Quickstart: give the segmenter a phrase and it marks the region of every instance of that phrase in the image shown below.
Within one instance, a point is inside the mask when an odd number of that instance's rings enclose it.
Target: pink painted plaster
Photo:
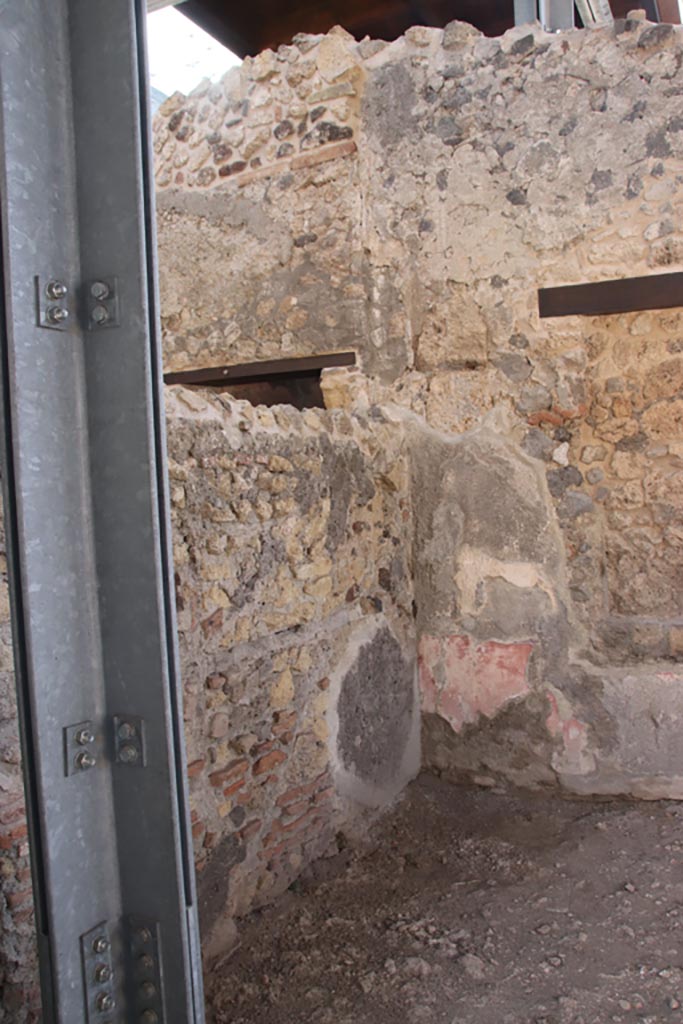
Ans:
[[[490,719],[509,702],[528,693],[529,687],[526,676],[529,658],[533,647],[531,643],[503,643],[488,641],[477,644],[469,637],[460,635],[441,637],[422,635],[419,649],[419,673],[423,712],[440,714],[457,733],[467,724],[474,722],[482,715]]]

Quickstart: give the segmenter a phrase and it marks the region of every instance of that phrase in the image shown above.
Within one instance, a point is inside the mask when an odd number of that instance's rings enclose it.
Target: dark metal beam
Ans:
[[[683,306],[683,271],[663,274],[612,280],[600,282],[540,289],[538,293],[539,313],[542,318],[575,315],[606,315]]]
[[[244,382],[280,378],[286,375],[296,376],[311,372],[333,367],[353,366],[356,362],[355,352],[344,352],[310,357],[292,358],[204,368],[196,370],[169,372],[164,375],[164,383],[169,384],[181,384],[191,386],[223,386],[227,383],[240,381]]]

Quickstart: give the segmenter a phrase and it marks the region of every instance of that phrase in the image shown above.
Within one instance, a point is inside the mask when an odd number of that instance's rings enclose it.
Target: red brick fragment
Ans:
[[[354,140],[348,140],[311,152],[294,157],[291,162],[291,166],[292,170],[302,169],[314,166],[320,163],[354,154],[358,148]]]
[[[4,806],[0,812],[0,824],[4,825],[8,825],[18,821],[26,821],[26,813],[24,804],[22,802],[13,806]]]
[[[31,904],[26,906],[23,908],[18,910],[12,914],[12,918],[15,925],[18,925],[33,918],[34,911],[32,901]]]
[[[260,830],[262,826],[262,821],[254,818],[253,820],[246,822],[239,833],[240,837],[245,841],[247,841],[257,834]]]
[[[245,786],[245,779],[240,779],[234,783],[223,790],[223,794],[226,798],[231,796],[239,790]]]
[[[258,758],[272,750],[276,744],[272,740],[256,744],[251,748],[250,753],[253,756]]]
[[[276,802],[277,806],[282,807],[299,800],[306,796],[311,796],[317,789],[317,782],[313,782],[305,785],[295,787],[288,790],[279,796]]]
[[[26,889],[20,891],[6,894],[6,899],[9,909],[12,910],[21,906],[32,899],[32,893],[31,889]]]
[[[208,637],[219,631],[222,627],[223,623],[223,608],[219,608],[200,623],[204,636]]]
[[[205,766],[205,758],[199,758],[189,763],[187,769],[188,777],[195,777],[199,775]]]
[[[299,816],[310,807],[310,800],[306,799],[301,801],[290,804],[283,808],[282,813],[283,818],[288,817],[290,818]]]
[[[245,758],[238,758],[233,760],[225,767],[210,774],[209,779],[213,786],[219,787],[246,773],[250,762]]]
[[[284,713],[279,712],[274,715],[274,723],[272,729],[273,736],[280,737],[286,733],[295,725],[298,713],[294,712]]]
[[[287,754],[279,750],[273,750],[257,760],[254,765],[253,770],[253,774],[257,776],[269,772],[283,762],[287,760]]]

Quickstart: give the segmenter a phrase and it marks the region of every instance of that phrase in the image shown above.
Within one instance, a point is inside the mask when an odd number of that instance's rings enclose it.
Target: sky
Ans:
[[[205,76],[216,82],[230,67],[240,64],[240,59],[224,47],[173,7],[168,7],[147,15],[148,53],[151,85],[168,96],[177,90],[188,94]]]

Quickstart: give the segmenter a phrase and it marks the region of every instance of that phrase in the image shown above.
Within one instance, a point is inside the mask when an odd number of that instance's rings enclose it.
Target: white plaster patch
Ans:
[[[483,579],[501,578],[512,585],[521,589],[539,588],[547,595],[554,610],[557,606],[554,586],[541,569],[535,563],[501,561],[477,549],[464,545],[459,551],[459,564],[455,579],[460,595],[460,606],[463,614],[474,614],[478,611],[477,588]]]

